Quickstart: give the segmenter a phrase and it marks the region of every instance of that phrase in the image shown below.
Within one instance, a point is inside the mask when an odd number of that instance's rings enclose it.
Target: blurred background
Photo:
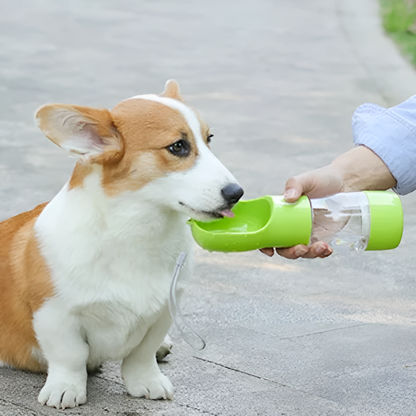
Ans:
[[[111,108],[122,100],[138,94],[162,92],[167,79],[178,80],[184,98],[213,129],[213,152],[233,172],[245,190],[245,199],[282,192],[287,177],[325,165],[352,146],[351,117],[355,109],[365,101],[391,107],[416,93],[416,74],[414,69],[416,1],[410,0],[353,0],[173,0],[70,0],[0,0],[0,221],[52,198],[68,179],[75,161],[47,140],[34,124],[33,115],[38,106],[53,102]],[[110,364],[101,375],[90,378],[89,404],[76,410],[76,414],[245,415],[415,415],[415,271],[416,194],[402,198],[406,221],[403,242],[398,250],[343,258],[335,256],[325,260],[291,262],[281,258],[269,259],[259,253],[226,254],[208,253],[196,248],[195,285],[185,304],[187,317],[209,344],[203,352],[192,351],[179,339],[163,370],[177,387],[175,403],[139,401],[125,395],[116,365]],[[36,405],[36,396],[44,377],[0,369],[0,414],[52,414]]]
[[[319,1],[313,5],[303,0],[288,2],[270,0],[210,2],[184,0],[166,1],[82,1],[18,0],[14,2],[1,1],[0,96],[0,169],[2,185],[0,219],[32,206],[32,196],[36,203],[52,197],[69,175],[73,162],[46,140],[33,124],[33,113],[40,105],[50,102],[70,103],[111,108],[121,100],[137,94],[162,92],[166,79],[177,78],[186,101],[198,110],[212,128],[215,135],[212,148],[243,183],[248,198],[282,191],[285,180],[292,175],[330,162],[337,154],[351,147],[350,118],[355,108],[365,100],[386,106],[397,104],[397,98],[381,92],[363,57],[358,56],[351,33],[358,29],[345,22],[353,12],[355,20],[361,20],[366,8],[378,8],[376,2]],[[406,38],[407,45],[416,37],[413,32],[416,13],[413,0],[382,0],[385,27],[398,39]],[[375,22],[359,22],[363,27]],[[414,53],[416,46],[407,48]]]

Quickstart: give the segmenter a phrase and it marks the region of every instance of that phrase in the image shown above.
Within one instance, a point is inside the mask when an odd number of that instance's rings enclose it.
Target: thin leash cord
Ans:
[[[177,289],[177,284],[179,280],[180,273],[185,263],[187,255],[183,252],[181,252],[177,259],[173,275],[170,289],[169,306],[171,316],[174,324],[184,341],[188,343],[193,348],[199,350],[203,350],[206,345],[205,341],[193,330],[184,317],[178,303],[176,295]]]

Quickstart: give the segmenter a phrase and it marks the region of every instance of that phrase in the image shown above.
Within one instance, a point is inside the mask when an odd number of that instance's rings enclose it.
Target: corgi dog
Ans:
[[[193,240],[186,220],[190,217],[204,221],[232,215],[231,209],[244,193],[233,176],[210,151],[209,145],[212,135],[198,114],[184,103],[177,82],[170,79],[161,95],[139,95],[123,101],[111,110],[72,105],[50,104],[42,106],[35,114],[36,122],[48,139],[77,158],[72,175],[60,192],[49,202],[0,223],[0,361],[2,365],[25,370],[48,372],[46,382],[38,397],[39,403],[58,408],[70,408],[86,403],[87,370],[95,369],[108,360],[122,360],[121,374],[130,395],[154,399],[173,399],[172,383],[160,372],[155,356],[171,324],[168,303],[169,290],[176,259],[181,252],[190,253]]]

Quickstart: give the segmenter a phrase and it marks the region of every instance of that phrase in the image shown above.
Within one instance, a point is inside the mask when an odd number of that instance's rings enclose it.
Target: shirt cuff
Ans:
[[[399,194],[404,195],[416,190],[416,96],[397,106],[388,109],[372,104],[364,104],[357,108],[352,119],[353,136],[355,145],[364,145],[373,151],[386,165],[397,182],[395,189]]]

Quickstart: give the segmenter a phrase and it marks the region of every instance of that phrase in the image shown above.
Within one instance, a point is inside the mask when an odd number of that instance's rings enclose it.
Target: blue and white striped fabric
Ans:
[[[363,145],[369,148],[381,158],[387,166],[397,182],[396,190],[399,194],[404,195],[416,190],[416,95],[398,105],[387,109],[374,104],[364,104],[358,107],[352,118],[352,125],[354,141],[355,145]]]

